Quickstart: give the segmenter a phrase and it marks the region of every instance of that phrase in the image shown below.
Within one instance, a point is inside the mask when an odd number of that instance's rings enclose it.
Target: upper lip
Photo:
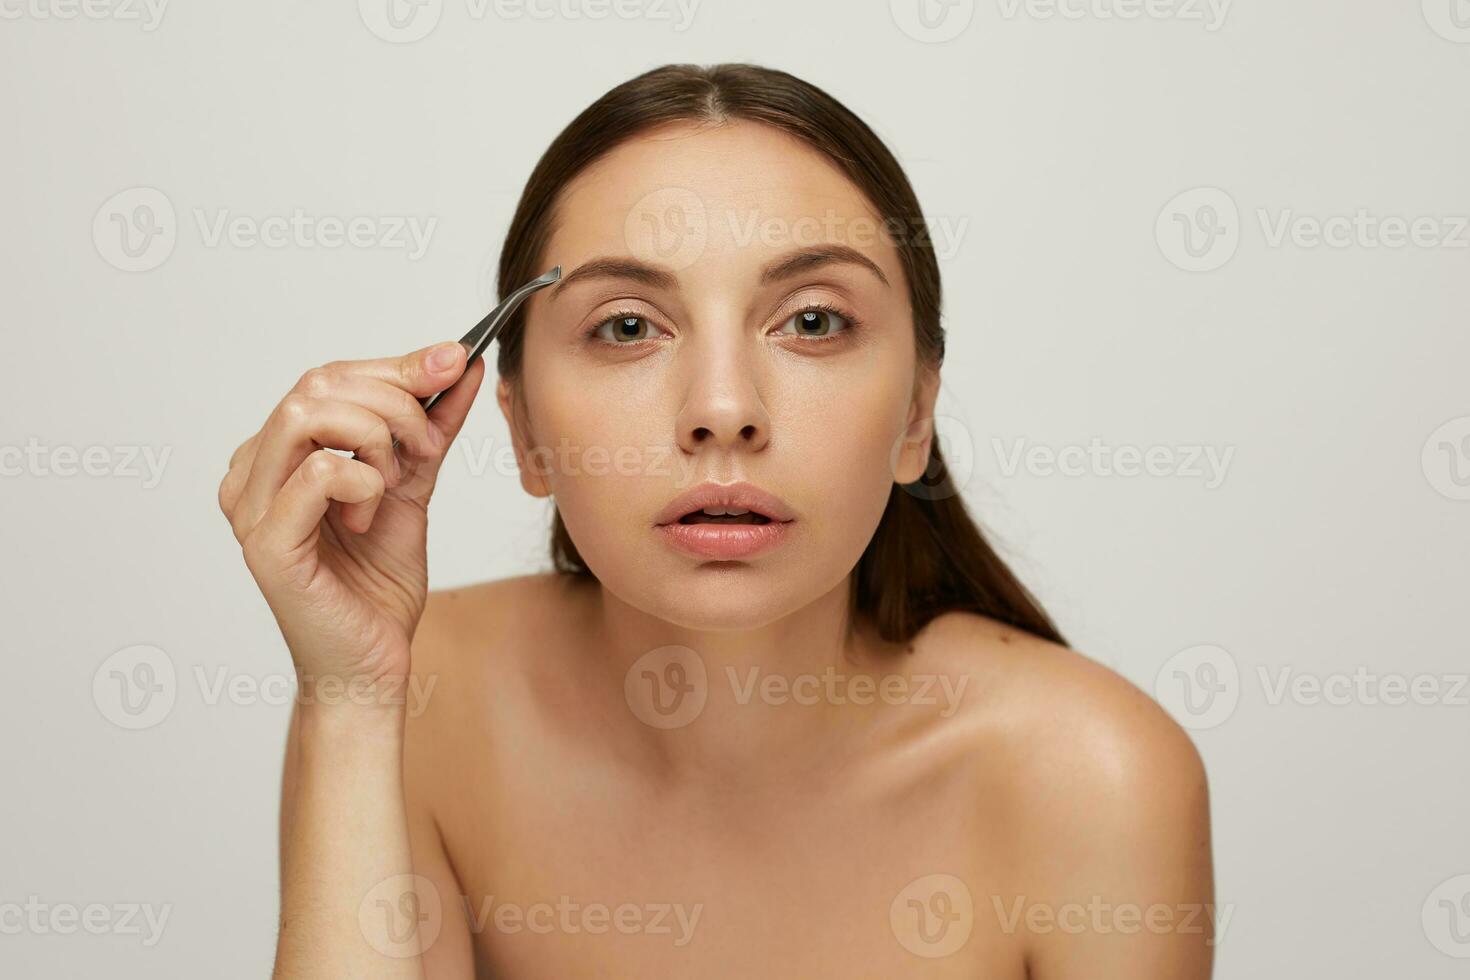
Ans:
[[[680,495],[661,510],[655,519],[655,525],[675,524],[686,514],[708,507],[723,507],[748,510],[762,515],[775,522],[793,521],[794,515],[782,499],[750,483],[744,481],[727,484],[709,482],[703,483]]]

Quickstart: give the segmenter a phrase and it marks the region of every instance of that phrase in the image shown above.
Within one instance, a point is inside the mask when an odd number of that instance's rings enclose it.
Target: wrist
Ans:
[[[401,741],[407,712],[404,704],[372,699],[328,698],[319,691],[310,696],[298,697],[296,710],[303,739],[315,742],[337,742],[374,743],[386,741]]]

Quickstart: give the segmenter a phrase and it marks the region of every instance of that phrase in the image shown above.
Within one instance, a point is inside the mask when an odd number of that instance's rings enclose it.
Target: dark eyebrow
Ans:
[[[668,291],[674,290],[677,284],[677,277],[667,270],[633,259],[601,257],[586,262],[562,278],[553,291],[559,293],[574,282],[585,279],[612,278],[631,280],[652,288]]]
[[[760,283],[766,285],[830,264],[846,263],[858,265],[868,270],[886,287],[890,283],[877,264],[854,248],[839,244],[830,244],[801,250],[773,261],[762,270]],[[612,278],[630,280],[655,289],[673,291],[677,286],[677,277],[666,269],[631,258],[598,257],[583,264],[562,278],[552,292],[558,293],[570,285],[581,280]]]
[[[839,244],[829,244],[801,250],[777,260],[767,266],[761,274],[761,283],[765,285],[806,272],[825,265],[840,263],[856,264],[872,272],[884,286],[889,286],[888,280],[876,263],[854,248]]]

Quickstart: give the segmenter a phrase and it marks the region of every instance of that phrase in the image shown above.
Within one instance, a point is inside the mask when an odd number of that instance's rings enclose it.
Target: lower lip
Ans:
[[[730,560],[747,558],[770,549],[786,538],[791,521],[772,521],[765,524],[674,523],[656,526],[667,542],[678,549],[697,556],[720,560]]]

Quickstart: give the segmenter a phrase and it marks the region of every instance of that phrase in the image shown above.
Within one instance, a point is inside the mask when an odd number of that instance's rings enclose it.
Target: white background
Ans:
[[[5,707],[0,712],[0,903],[170,907],[163,935],[0,927],[0,972],[8,976],[264,977],[276,927],[276,805],[285,708],[279,691],[208,701],[219,678],[279,679],[289,661],[214,497],[231,452],[305,368],[330,359],[387,355],[458,335],[481,315],[510,210],[534,161],[564,123],[609,87],[659,63],[749,60],[794,72],[827,89],[868,121],[901,157],[933,226],[956,236],[943,256],[949,343],[940,408],[951,457],[971,456],[964,494],[1078,647],[1157,695],[1193,732],[1211,776],[1219,902],[1231,912],[1217,976],[1463,977],[1470,948],[1469,808],[1466,616],[1470,566],[1469,213],[1470,5],[1461,0],[1239,0],[1223,10],[1191,1],[1072,0],[1065,9],[995,0],[932,6],[927,30],[909,0],[831,3],[703,0],[688,21],[671,0],[596,19],[584,8],[428,3],[405,39],[387,28],[382,3],[178,2],[153,17],[141,3],[84,12],[56,0],[0,0],[0,209],[6,375],[0,398]],[[480,473],[456,447],[434,505],[430,557],[435,588],[543,569],[549,511],[494,462]],[[312,217],[434,220],[427,249],[209,243],[220,214],[256,221],[297,211]],[[1098,445],[1230,452],[1222,480],[1188,469],[1124,477],[1089,461],[1076,475],[1009,461],[1012,450],[1073,451]],[[116,653],[142,643],[174,668],[173,703],[145,728],[123,729],[106,683]],[[1280,222],[1354,216],[1373,222],[1424,219],[1439,244],[1384,245],[1382,224],[1335,246],[1272,237]],[[128,272],[115,221],[161,195],[172,209],[173,250]],[[1344,704],[1274,692],[1281,678],[1353,676]],[[478,452],[507,446],[501,415],[482,398],[463,436]],[[1373,684],[1397,677],[1438,690],[1436,704],[1384,704]],[[1207,228],[1215,205],[1216,247],[1192,260],[1180,233]],[[67,448],[94,452],[94,475],[65,475]],[[154,481],[142,453],[169,454]]]

